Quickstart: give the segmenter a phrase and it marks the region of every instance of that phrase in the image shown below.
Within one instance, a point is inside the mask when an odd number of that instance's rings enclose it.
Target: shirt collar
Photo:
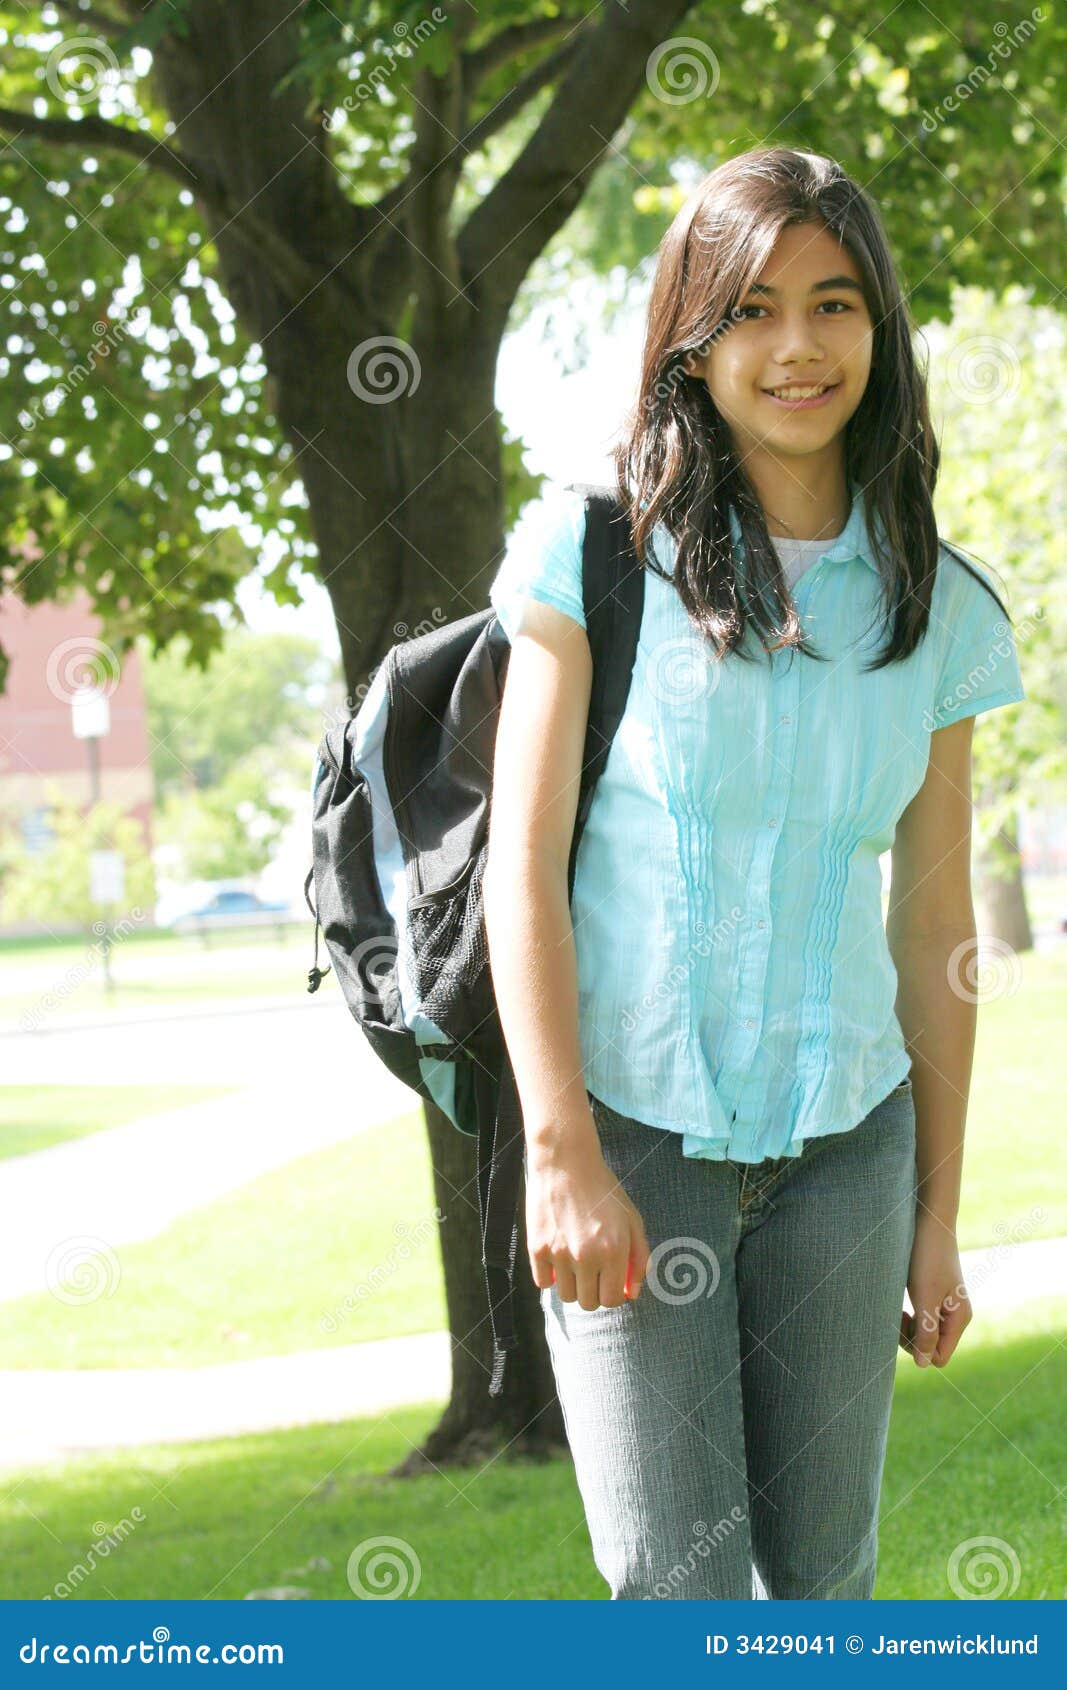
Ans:
[[[845,527],[840,535],[827,543],[827,550],[820,556],[828,561],[863,561],[876,575],[880,573],[871,542],[866,496],[858,481],[853,480],[850,484],[852,505]],[[657,557],[663,567],[672,573],[676,547],[663,522],[656,524],[653,535],[653,546]],[[740,547],[741,533],[740,522],[732,503],[729,509],[731,533],[735,547]]]
[[[863,561],[875,574],[880,572],[873,550],[867,516],[866,495],[858,482],[854,480],[850,484],[852,506],[845,527],[840,535],[827,542],[827,550],[819,556],[826,561]],[[729,512],[731,532],[735,546],[739,546],[741,539],[741,525],[735,509],[731,504]]]

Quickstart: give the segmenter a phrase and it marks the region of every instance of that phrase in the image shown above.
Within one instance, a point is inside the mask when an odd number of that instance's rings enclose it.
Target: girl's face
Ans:
[[[841,450],[844,429],[860,402],[870,374],[873,328],[862,290],[859,270],[850,254],[823,225],[807,224],[786,228],[748,293],[740,300],[733,319],[700,357],[692,354],[685,367],[705,380],[712,400],[730,428],[739,455],[768,454],[776,459],[807,458]],[[805,402],[776,397],[771,389],[827,388],[823,395]]]

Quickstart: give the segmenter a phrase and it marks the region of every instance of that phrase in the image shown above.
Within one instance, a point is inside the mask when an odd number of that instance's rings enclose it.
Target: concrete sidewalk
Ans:
[[[450,1390],[450,1339],[444,1332],[189,1369],[38,1371],[8,1370],[0,1375],[0,1467],[12,1469],[116,1447],[235,1436],[246,1433],[381,1414],[402,1404],[446,1400]],[[964,1277],[978,1320],[1067,1290],[1067,1238],[963,1252]]]

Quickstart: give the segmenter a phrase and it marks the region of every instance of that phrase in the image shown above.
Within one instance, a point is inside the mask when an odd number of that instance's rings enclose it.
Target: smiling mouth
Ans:
[[[793,403],[813,402],[836,390],[840,382],[817,384],[798,384],[786,387],[762,389],[765,394],[782,402]]]

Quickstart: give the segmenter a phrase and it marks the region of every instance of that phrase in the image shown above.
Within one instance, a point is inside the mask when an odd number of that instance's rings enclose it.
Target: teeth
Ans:
[[[827,390],[828,383],[822,386],[802,388],[796,387],[771,390],[775,397],[793,399],[802,399],[816,396]]]

